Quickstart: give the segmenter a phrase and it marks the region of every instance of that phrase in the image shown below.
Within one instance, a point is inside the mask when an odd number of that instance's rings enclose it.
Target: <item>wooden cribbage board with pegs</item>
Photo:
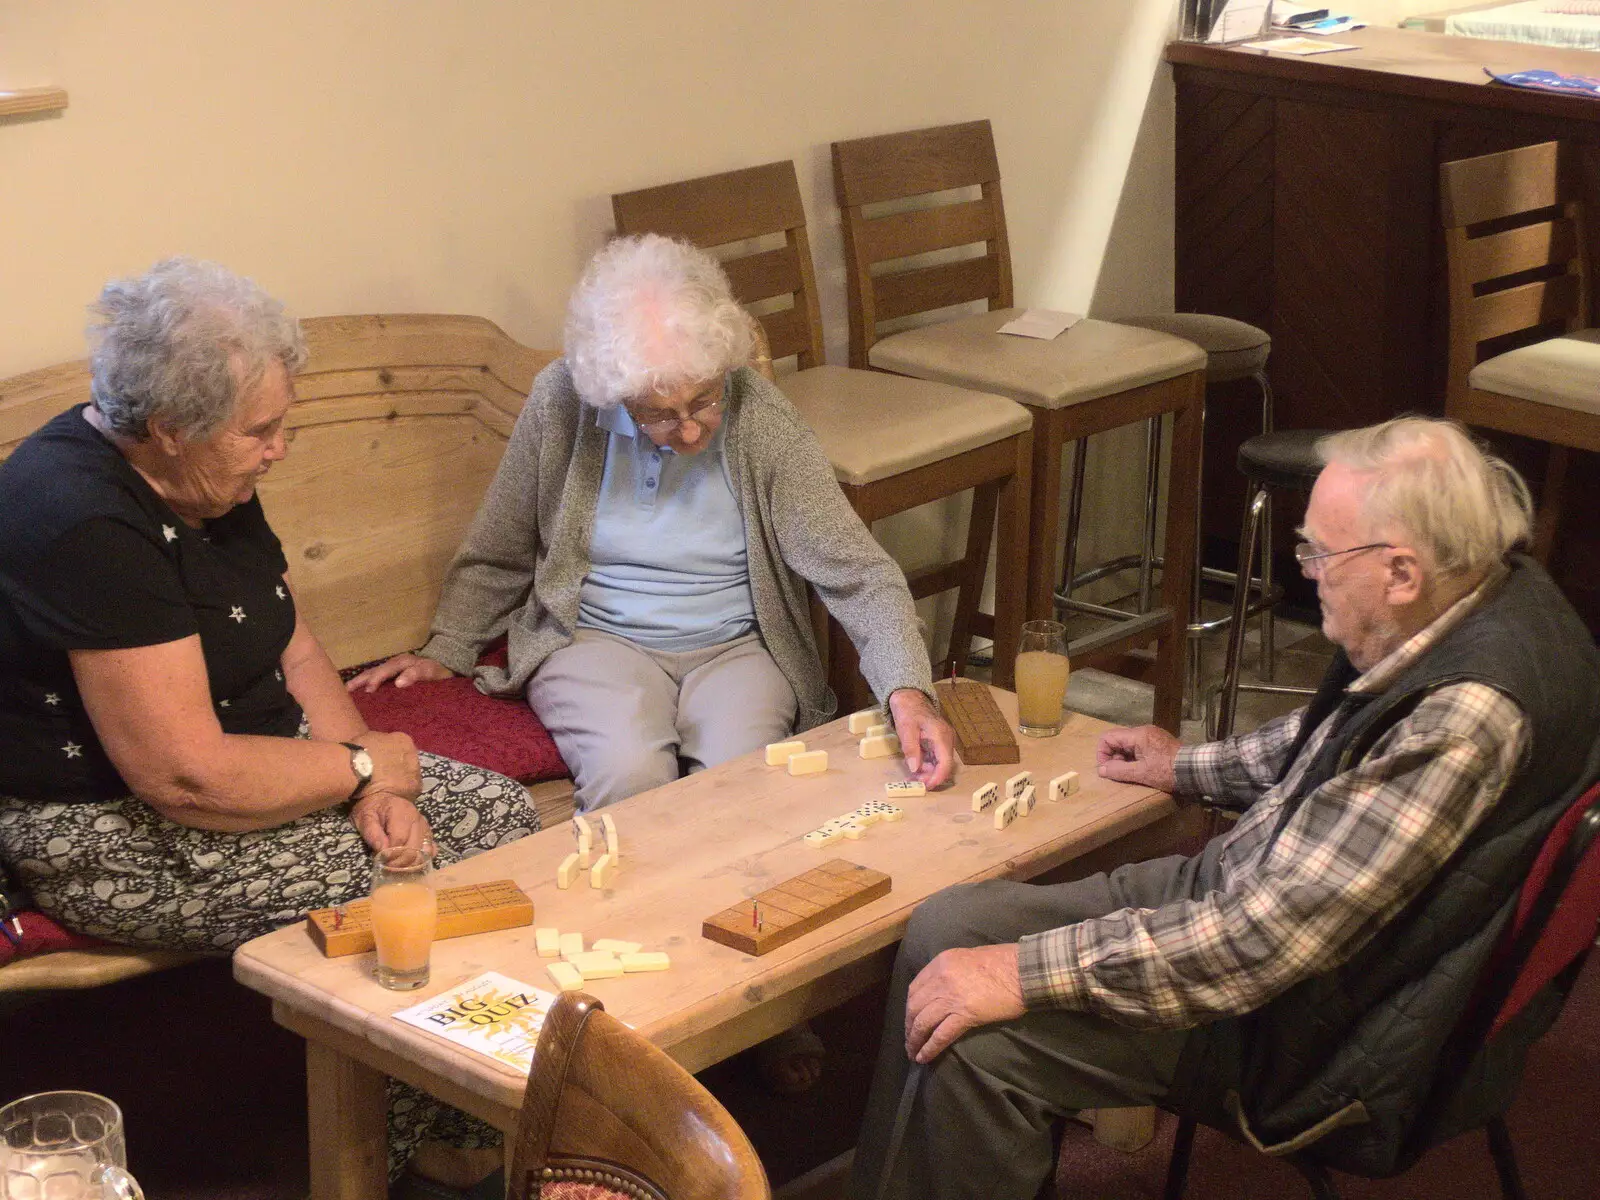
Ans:
[[[938,681],[936,689],[945,716],[955,730],[958,752],[963,763],[968,766],[1019,763],[1021,759],[1020,747],[1010,725],[1000,711],[988,686],[973,680],[955,678]]]
[[[701,930],[705,938],[755,956],[767,953],[891,892],[890,875],[840,859],[833,859],[707,918]],[[759,929],[755,917],[759,905]]]
[[[531,899],[508,878],[476,884],[440,889],[437,893],[438,914],[435,940],[533,924],[534,909]],[[314,910],[307,914],[307,929],[312,939],[327,958],[345,956],[374,950],[375,943],[368,899],[363,898],[335,908]]]

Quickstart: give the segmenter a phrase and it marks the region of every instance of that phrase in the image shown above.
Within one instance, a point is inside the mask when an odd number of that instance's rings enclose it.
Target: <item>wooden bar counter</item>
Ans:
[[[1600,212],[1600,100],[1527,91],[1493,83],[1485,72],[1546,68],[1563,74],[1600,75],[1600,56],[1592,52],[1452,37],[1419,31],[1371,28],[1335,38],[1359,48],[1303,58],[1227,47],[1174,43],[1166,51],[1176,82],[1176,300],[1178,309],[1232,316],[1266,328],[1274,339],[1269,371],[1277,391],[1281,427],[1352,427],[1408,411],[1436,414],[1443,410],[1447,334],[1444,252],[1438,217],[1439,163],[1555,139],[1570,144],[1574,188],[1592,212]],[[1222,403],[1208,409],[1205,510],[1208,535],[1235,541],[1242,493],[1233,456],[1255,420],[1249,404]],[[1600,628],[1600,532],[1570,523],[1552,565],[1557,579],[1594,628]],[[1569,470],[1569,512],[1600,507],[1595,456],[1579,454]],[[1509,443],[1506,450],[1538,481],[1543,455]],[[1298,513],[1275,523],[1287,548]],[[1589,221],[1590,253],[1600,250],[1600,220]]]

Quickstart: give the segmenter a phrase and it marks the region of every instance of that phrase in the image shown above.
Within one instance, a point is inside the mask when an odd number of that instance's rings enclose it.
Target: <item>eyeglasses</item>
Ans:
[[[723,408],[723,399],[720,386],[715,395],[693,406],[685,415],[670,414],[658,417],[649,417],[645,414],[634,414],[630,411],[636,425],[648,432],[665,436],[674,432],[686,422],[692,420],[703,425],[720,415]]]
[[[1383,542],[1372,543],[1340,550],[1327,551],[1318,549],[1315,543],[1301,542],[1294,547],[1294,555],[1299,565],[1304,569],[1308,568],[1317,573],[1323,568],[1317,566],[1313,567],[1309,564],[1318,563],[1329,558],[1380,548],[1394,548],[1394,544]]]

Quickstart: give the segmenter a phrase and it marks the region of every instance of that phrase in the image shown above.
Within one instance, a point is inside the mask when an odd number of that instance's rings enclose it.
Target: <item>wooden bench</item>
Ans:
[[[557,354],[523,347],[488,320],[469,316],[400,314],[309,318],[303,324],[312,356],[295,381],[296,399],[288,418],[290,453],[263,481],[260,492],[270,521],[284,546],[299,606],[334,661],[341,668],[416,648],[425,641],[444,575],[487,487],[534,377]],[[112,947],[36,955],[0,969],[0,993],[97,986],[194,960],[195,955]],[[47,420],[90,397],[88,364],[80,360],[0,381],[0,460]],[[528,791],[547,828],[568,818],[573,809],[571,780],[534,784]]]

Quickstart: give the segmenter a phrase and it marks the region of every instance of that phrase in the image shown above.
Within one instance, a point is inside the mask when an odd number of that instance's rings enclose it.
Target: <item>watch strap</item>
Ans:
[[[351,803],[358,799],[371,781],[372,776],[370,772],[364,775],[355,768],[355,755],[359,753],[368,754],[370,762],[370,752],[358,744],[349,742],[340,742],[351,754],[351,769],[357,776],[357,782],[354,788],[347,798],[346,803]]]

